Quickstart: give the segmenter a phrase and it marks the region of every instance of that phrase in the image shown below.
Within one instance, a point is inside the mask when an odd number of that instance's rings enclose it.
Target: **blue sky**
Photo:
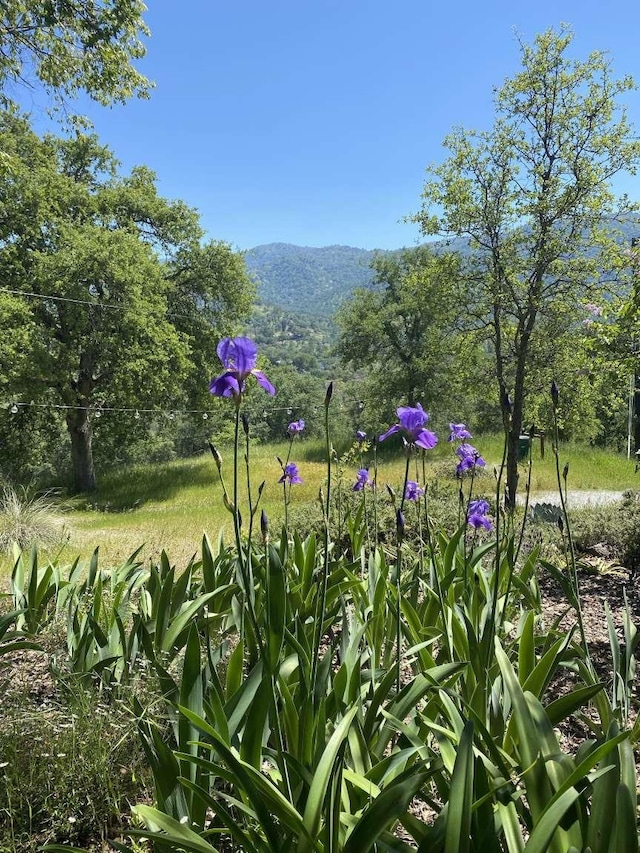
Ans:
[[[516,31],[529,43],[538,32],[566,21],[575,31],[572,54],[583,59],[595,49],[609,51],[617,76],[630,74],[640,81],[640,4],[634,0],[500,0],[441,2],[418,0],[149,0],[146,20],[151,30],[147,56],[139,68],[157,84],[151,99],[106,109],[82,100],[78,110],[90,117],[101,140],[112,147],[126,171],[136,164],[147,165],[157,172],[159,189],[166,197],[181,198],[199,210],[207,235],[244,249],[263,243],[284,242],[313,246],[344,244],[366,248],[394,248],[418,241],[417,228],[400,220],[418,208],[426,166],[443,158],[442,138],[455,126],[488,130],[493,122],[492,89],[520,68]],[[640,96],[635,91],[625,97],[633,124],[640,129]],[[640,198],[640,178],[624,187],[632,197]],[[41,106],[35,95],[32,104],[36,117]]]

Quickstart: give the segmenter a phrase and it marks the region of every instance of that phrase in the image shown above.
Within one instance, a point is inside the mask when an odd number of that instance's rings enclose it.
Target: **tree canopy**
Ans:
[[[495,97],[496,120],[491,131],[454,130],[444,141],[450,155],[441,164],[430,167],[419,213],[415,217],[424,233],[467,237],[472,250],[460,271],[468,291],[468,311],[473,314],[477,327],[485,330],[495,358],[496,390],[508,430],[507,501],[513,502],[517,485],[518,436],[522,429],[531,376],[540,363],[553,364],[559,343],[584,316],[584,303],[597,303],[605,293],[616,289],[627,265],[613,234],[615,218],[634,208],[626,198],[616,199],[609,182],[620,172],[633,172],[640,160],[640,144],[634,137],[619,98],[634,86],[631,78],[614,79],[609,59],[599,51],[582,61],[570,57],[571,33],[566,29],[540,34],[531,45],[521,44],[522,70],[497,90]]]
[[[467,382],[478,355],[471,339],[464,340],[459,333],[461,294],[457,292],[460,259],[454,254],[434,253],[425,246],[376,257],[372,265],[376,274],[376,285],[371,289],[359,289],[336,315],[340,332],[338,350],[343,360],[357,370],[363,369],[366,375],[364,396],[375,401],[381,412],[393,402],[404,401],[413,406],[419,400],[429,408],[436,400],[444,417],[461,418],[473,393],[468,388],[463,392],[462,383]]]
[[[222,242],[204,243],[196,212],[180,201],[168,201],[158,196],[153,173],[141,166],[126,176],[118,175],[115,157],[93,136],[78,135],[72,139],[38,138],[24,121],[6,114],[0,118],[0,146],[9,159],[0,176],[0,319],[5,346],[23,354],[0,380],[4,394],[62,407],[71,441],[75,489],[86,491],[96,486],[91,442],[102,410],[131,408],[130,417],[120,415],[111,429],[133,430],[133,409],[157,409],[202,401],[216,359],[215,348],[220,336],[233,330],[250,307],[253,291],[240,256]]]
[[[142,17],[146,7],[142,0],[1,0],[0,5],[0,88],[5,106],[13,101],[15,86],[39,84],[57,100],[75,97],[81,90],[102,104],[122,102],[135,95],[144,97],[148,95],[151,83],[132,64],[145,55],[145,48],[140,36],[149,35]]]

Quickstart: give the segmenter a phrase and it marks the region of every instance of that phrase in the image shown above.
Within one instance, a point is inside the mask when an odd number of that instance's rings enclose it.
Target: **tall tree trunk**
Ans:
[[[637,453],[640,449],[640,373],[637,368],[634,371],[634,386],[633,397],[634,401],[633,405],[634,423],[634,427],[633,431],[634,435],[634,451]],[[640,457],[636,457],[636,462],[640,462]]]
[[[505,504],[505,508],[510,509],[515,508],[517,490],[519,478],[518,466],[519,446],[519,438],[522,427],[522,410],[517,414],[514,406],[511,422],[507,437],[507,450],[506,469],[507,477],[506,481]]]
[[[87,408],[67,409],[66,421],[71,441],[71,448],[73,471],[73,487],[75,492],[91,492],[96,490],[96,482],[92,450],[92,442],[93,434]]]

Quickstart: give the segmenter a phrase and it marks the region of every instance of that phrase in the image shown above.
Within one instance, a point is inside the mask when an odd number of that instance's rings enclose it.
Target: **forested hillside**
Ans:
[[[374,278],[370,265],[375,255],[385,253],[338,245],[319,248],[303,247],[281,243],[275,243],[256,247],[246,252],[245,257],[247,268],[257,278],[259,295],[262,302],[276,305],[289,310],[330,317],[347,296],[356,288],[370,285]]]
[[[280,307],[288,311],[331,317],[355,288],[372,286],[376,275],[370,264],[376,256],[394,253],[382,250],[368,250],[346,246],[306,247],[283,243],[274,243],[254,247],[245,253],[246,267],[258,282],[258,292],[261,303]],[[633,238],[640,237],[640,221],[637,215],[625,215],[616,224],[617,238],[630,246]],[[468,242],[460,237],[449,241],[442,240],[430,241],[429,245],[435,252],[450,251],[466,255],[469,251]]]
[[[289,309],[284,309],[276,305],[260,303],[255,306],[246,331],[257,343],[262,354],[275,364],[291,365],[299,372],[321,376],[330,374],[335,368],[337,357],[332,351],[337,339],[337,327],[332,318]]]

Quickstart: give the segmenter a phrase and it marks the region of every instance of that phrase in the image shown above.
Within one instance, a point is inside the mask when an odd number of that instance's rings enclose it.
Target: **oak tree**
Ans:
[[[147,97],[151,84],[135,67],[134,62],[145,55],[145,48],[141,38],[149,33],[142,17],[146,7],[141,0],[0,0],[0,91],[5,105],[12,103],[19,85],[40,85],[57,101],[75,97],[81,90],[100,103],[122,102],[135,95]]]
[[[250,307],[253,288],[245,271],[243,258],[223,242],[204,243],[196,212],[180,201],[168,201],[158,195],[152,171],[140,166],[121,176],[112,153],[93,136],[78,135],[72,139],[38,138],[23,120],[6,114],[0,120],[0,148],[6,152],[8,165],[0,173],[0,338],[18,337],[23,355],[12,376],[3,379],[4,393],[28,401],[48,403],[63,414],[70,439],[75,490],[89,491],[96,487],[93,453],[94,430],[101,412],[116,409],[156,408],[183,406],[205,394],[210,372],[217,362],[215,347],[221,335],[231,332]]]
[[[339,332],[338,351],[343,361],[357,370],[364,370],[366,377],[363,394],[375,402],[381,416],[392,413],[400,401],[412,405],[419,401],[429,408],[436,403],[439,413],[451,420],[467,417],[473,392],[468,387],[463,391],[460,383],[472,375],[479,353],[472,336],[463,338],[460,333],[460,295],[457,291],[460,261],[456,254],[435,252],[425,246],[377,256],[372,265],[376,274],[374,288],[357,289],[336,315]]]

